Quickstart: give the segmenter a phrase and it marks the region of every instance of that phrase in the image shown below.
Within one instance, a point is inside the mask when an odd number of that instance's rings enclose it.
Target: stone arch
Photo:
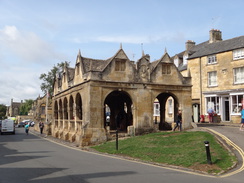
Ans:
[[[72,94],[69,99],[69,109],[70,119],[73,120],[74,120],[74,115],[75,117],[74,112],[74,100]]]
[[[82,102],[81,95],[78,93],[77,93],[75,101],[76,109],[76,114],[77,120],[82,120]]]
[[[159,110],[159,130],[170,130],[171,128],[170,124],[169,126],[168,123],[169,121],[166,120],[166,108],[169,107],[169,102],[168,104],[169,98],[172,99],[173,104],[172,105],[172,121],[169,122],[174,122],[176,119],[177,113],[179,109],[179,103],[178,99],[173,93],[167,92],[163,92],[163,93],[158,94],[156,98],[158,102],[160,107]]]
[[[62,100],[60,98],[59,103],[59,119],[63,119],[63,111]]]
[[[64,112],[64,119],[66,119],[67,121],[68,117],[68,102],[66,97],[65,97],[63,102]]]
[[[59,102],[55,101],[54,108],[54,113],[55,119],[58,119],[58,103]]]
[[[104,126],[109,125],[111,130],[115,130],[117,129],[121,131],[127,131],[127,127],[133,125],[132,105],[133,104],[130,95],[127,93],[128,92],[115,90],[108,94],[104,101]],[[110,112],[110,123],[108,124],[106,124],[106,107],[109,108]]]

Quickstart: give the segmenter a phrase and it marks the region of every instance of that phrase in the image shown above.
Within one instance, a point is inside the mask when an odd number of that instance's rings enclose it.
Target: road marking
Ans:
[[[242,159],[242,165],[239,169],[229,173],[219,176],[221,178],[228,177],[234,175],[243,171],[244,169],[244,151],[238,146],[228,138],[222,134],[221,134],[218,132],[214,130],[207,128],[203,128],[205,129],[212,132],[213,133],[217,135],[222,138],[222,139],[226,141],[227,145],[228,144],[238,151]]]

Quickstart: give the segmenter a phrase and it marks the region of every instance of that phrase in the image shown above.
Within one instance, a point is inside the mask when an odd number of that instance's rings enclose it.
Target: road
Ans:
[[[45,138],[41,138],[32,134],[26,135],[23,128],[16,128],[16,135],[4,135],[0,136],[0,183],[24,183],[28,182],[33,183],[70,183],[68,182],[77,183],[120,183],[124,182],[131,183],[142,183],[146,182],[161,183],[174,183],[178,182],[183,183],[195,182],[202,183],[207,183],[211,182],[216,183],[243,183],[243,172],[238,173],[224,177],[216,177],[190,172],[183,170],[157,166],[138,162],[121,159],[114,156],[104,155],[80,150],[76,148],[67,147],[50,141]],[[223,131],[227,130],[226,134],[233,134],[224,127],[211,127],[215,130],[218,128],[223,128]],[[228,128],[231,130],[235,130],[239,132],[237,128]],[[244,134],[240,132],[240,136],[243,136]]]

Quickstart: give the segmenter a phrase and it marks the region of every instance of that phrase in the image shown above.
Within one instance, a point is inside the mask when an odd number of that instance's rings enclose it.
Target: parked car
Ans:
[[[18,123],[17,127],[25,127],[26,123],[25,122],[22,122]]]
[[[29,125],[32,127],[34,127],[35,123],[34,121],[30,121]]]

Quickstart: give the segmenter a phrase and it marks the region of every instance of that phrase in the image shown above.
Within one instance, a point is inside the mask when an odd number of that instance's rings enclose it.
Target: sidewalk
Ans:
[[[79,147],[74,143],[67,141],[57,138],[54,137],[43,132],[43,134],[40,134],[40,131],[36,131],[35,129],[31,127],[29,132],[34,135],[37,136],[42,137],[40,138],[45,138],[49,140],[57,143],[60,144],[75,148],[84,149],[84,150],[87,148],[83,148]]]
[[[215,126],[229,126],[236,127],[240,127],[240,123],[236,123],[226,122],[222,122],[218,123],[194,123],[198,126],[196,127],[200,127]]]

